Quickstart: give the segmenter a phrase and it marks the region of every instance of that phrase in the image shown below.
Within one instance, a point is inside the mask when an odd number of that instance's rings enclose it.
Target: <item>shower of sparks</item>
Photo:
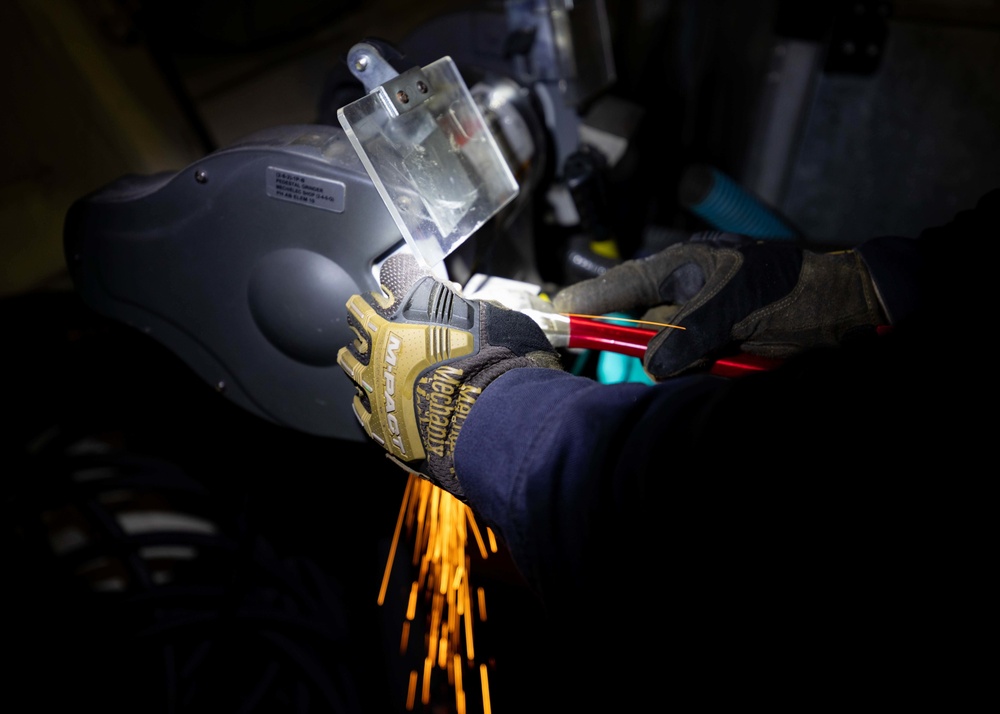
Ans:
[[[420,704],[430,705],[433,679],[444,677],[454,693],[455,713],[466,714],[465,674],[478,670],[484,714],[491,712],[486,664],[476,664],[473,620],[486,620],[486,603],[483,588],[472,589],[469,579],[471,558],[467,551],[471,538],[483,559],[498,550],[495,535],[487,528],[485,541],[469,507],[450,494],[418,476],[410,474],[397,519],[377,603],[383,605],[390,575],[403,530],[413,543],[412,565],[417,568],[417,578],[411,584],[400,638],[400,653],[405,654],[411,643],[411,626],[419,612],[421,603],[429,603],[429,612],[425,613],[427,632],[424,641],[422,672],[410,671],[406,710],[413,711],[419,691]]]

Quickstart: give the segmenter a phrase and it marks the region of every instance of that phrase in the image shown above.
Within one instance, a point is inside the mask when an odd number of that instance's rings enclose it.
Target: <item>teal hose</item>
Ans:
[[[707,165],[695,165],[687,169],[682,179],[679,191],[681,204],[686,208],[719,230],[741,234],[760,239],[787,240],[799,240],[800,234],[795,228],[762,201],[719,170]]]

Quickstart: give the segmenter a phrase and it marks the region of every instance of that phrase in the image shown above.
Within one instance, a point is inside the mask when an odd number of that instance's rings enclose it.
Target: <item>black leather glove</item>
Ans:
[[[384,294],[353,295],[347,302],[348,322],[357,338],[338,352],[338,362],[355,384],[354,412],[369,436],[386,449],[389,457],[408,471],[419,474],[465,502],[465,495],[454,469],[454,447],[463,424],[478,395],[498,376],[514,368],[531,367],[561,368],[560,357],[538,325],[527,316],[488,301],[467,300],[419,266],[410,254],[398,254],[385,261],[379,274]]]
[[[736,349],[766,357],[785,358],[812,346],[839,344],[854,333],[875,331],[886,320],[870,276],[858,253],[849,250],[827,253],[811,252],[792,244],[757,240],[730,233],[704,232],[649,257],[625,262],[599,276],[567,287],[554,295],[554,307],[558,312],[598,314],[613,312],[645,311],[642,319],[673,324],[686,329],[663,328],[650,342],[643,359],[644,369],[657,380],[701,368]]]

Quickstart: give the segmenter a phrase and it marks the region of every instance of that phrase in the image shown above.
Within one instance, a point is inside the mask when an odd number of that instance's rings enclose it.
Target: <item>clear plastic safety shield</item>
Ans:
[[[516,196],[520,187],[453,61],[446,56],[422,68],[413,68],[387,81],[362,98],[341,108],[337,116],[399,229],[414,253],[430,267],[438,264]]]

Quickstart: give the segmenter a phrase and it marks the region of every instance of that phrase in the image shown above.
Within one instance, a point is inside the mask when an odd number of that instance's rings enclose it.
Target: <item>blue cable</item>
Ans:
[[[689,210],[717,229],[763,239],[786,240],[797,240],[800,236],[799,232],[773,210],[722,172],[710,166],[696,165],[687,169],[680,185],[680,202]]]

